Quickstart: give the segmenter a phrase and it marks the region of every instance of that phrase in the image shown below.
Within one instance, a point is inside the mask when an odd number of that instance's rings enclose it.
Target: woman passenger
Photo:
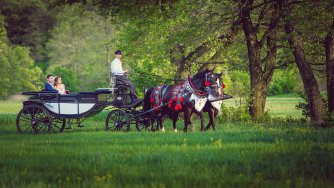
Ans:
[[[62,80],[60,76],[55,76],[54,81],[54,89],[58,90],[58,93],[61,94],[66,94],[65,87],[65,86],[66,85],[62,84]]]

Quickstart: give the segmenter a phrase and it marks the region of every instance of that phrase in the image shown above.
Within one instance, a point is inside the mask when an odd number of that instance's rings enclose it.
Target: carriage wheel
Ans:
[[[129,131],[130,129],[130,122],[127,114],[122,110],[117,109],[112,111],[108,114],[106,121],[106,130],[117,131]]]
[[[51,124],[51,131],[56,133],[57,132],[63,132],[65,128],[66,123],[66,119],[61,119],[51,116],[52,123]]]
[[[21,133],[36,133],[34,134],[42,133],[46,133],[50,132],[51,124],[51,119],[48,113],[42,106],[34,105],[28,105],[23,108],[18,114],[16,123],[18,132]]]
[[[136,127],[137,131],[149,131],[150,129],[150,120],[148,119],[136,119]]]

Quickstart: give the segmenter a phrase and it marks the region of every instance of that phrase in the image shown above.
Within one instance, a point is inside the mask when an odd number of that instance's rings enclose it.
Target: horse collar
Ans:
[[[204,91],[198,90],[195,88],[191,80],[191,77],[189,76],[185,84],[184,84],[186,89],[190,92],[194,94],[198,97],[203,98],[206,96]]]

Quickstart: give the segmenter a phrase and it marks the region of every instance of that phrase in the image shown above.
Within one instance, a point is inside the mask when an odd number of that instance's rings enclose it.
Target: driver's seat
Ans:
[[[132,104],[132,101],[130,93],[130,86],[125,85],[120,81],[117,80],[115,74],[114,76],[111,72],[110,86],[111,88],[115,88],[114,89],[116,96],[117,103],[121,105],[125,105]]]

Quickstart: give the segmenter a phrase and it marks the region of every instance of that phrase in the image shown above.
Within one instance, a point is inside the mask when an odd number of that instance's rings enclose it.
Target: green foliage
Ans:
[[[54,69],[61,66],[72,71],[79,81],[78,86],[70,86],[73,87],[80,88],[81,91],[94,90],[99,87],[107,87],[109,83],[110,64],[107,62],[111,60],[106,58],[106,54],[111,52],[107,47],[111,45],[111,41],[115,34],[110,21],[98,15],[93,10],[86,10],[77,4],[72,6],[64,6],[62,10],[59,13],[58,20],[58,25],[51,32],[51,38],[47,44],[48,52],[50,59],[50,66],[47,72],[56,72]],[[72,84],[64,82],[65,85]],[[65,76],[64,78],[65,82],[67,79]]]
[[[228,73],[229,79],[227,78],[224,79],[224,83],[226,83],[226,90],[225,88],[226,93],[227,93],[235,97],[235,98],[239,97],[241,98],[247,97],[250,91],[250,80],[248,72],[236,70]]]
[[[8,34],[9,39],[12,44],[24,46],[30,48],[30,54],[35,60],[39,61],[47,59],[47,54],[45,52],[45,44],[48,39],[48,33],[49,29],[53,27],[54,24],[52,16],[53,11],[48,8],[48,2],[41,0],[2,0],[0,3],[0,13],[6,17],[6,27]]]
[[[304,118],[309,118],[310,116],[310,109],[308,101],[308,99],[305,93],[301,92],[300,91],[299,96],[304,100],[296,105],[296,108],[302,111],[302,115],[306,117]],[[328,101],[326,93],[321,93],[321,95],[322,101],[324,105],[324,109],[326,110],[326,114],[324,116],[325,124],[328,126],[333,126],[334,124],[334,114],[333,112],[331,113],[327,111],[328,107],[328,105],[327,101]]]
[[[40,90],[42,85],[41,78],[42,71],[37,67],[36,68],[33,61],[29,55],[29,49],[24,47],[18,46],[11,47],[8,43],[5,30],[2,24],[0,24],[0,53],[0,62],[1,68],[0,73],[0,99],[4,99],[6,97],[11,94],[15,94],[20,93],[23,91],[33,91]]]
[[[223,122],[237,122],[246,123],[251,122],[251,117],[249,114],[248,105],[246,104],[242,104],[238,106],[234,107],[227,107],[223,104],[221,108],[221,114],[218,119],[218,122],[222,123]]]
[[[279,95],[283,94],[294,93],[299,81],[297,76],[298,74],[296,70],[294,69],[284,69],[282,70],[276,70],[274,73],[269,89],[268,94],[272,96],[273,95]]]

